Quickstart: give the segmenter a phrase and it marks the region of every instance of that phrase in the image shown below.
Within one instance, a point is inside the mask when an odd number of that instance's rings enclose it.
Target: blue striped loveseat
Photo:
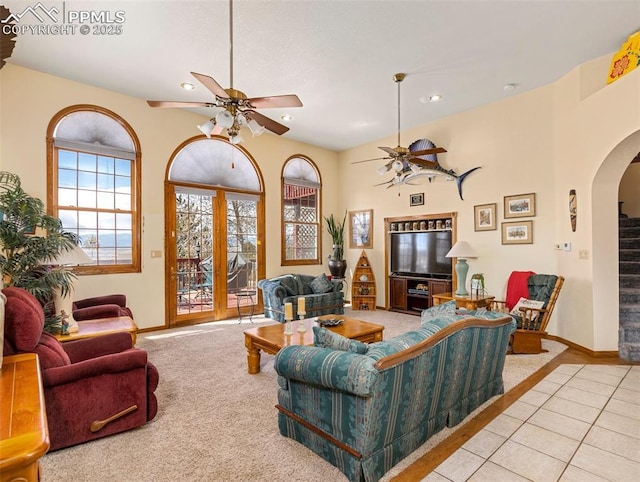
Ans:
[[[445,314],[424,319],[420,328],[388,340],[367,345],[343,339],[347,343],[338,343],[339,349],[316,346],[289,346],[281,349],[275,360],[275,368],[278,374],[278,421],[281,434],[298,441],[337,467],[352,481],[376,481],[395,465],[441,429],[457,425],[471,412],[487,400],[504,392],[502,373],[510,335],[516,328],[512,317],[497,312],[475,313],[465,315]],[[317,339],[325,328],[313,328]]]

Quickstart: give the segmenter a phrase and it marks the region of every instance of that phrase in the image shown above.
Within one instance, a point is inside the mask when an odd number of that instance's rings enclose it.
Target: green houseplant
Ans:
[[[72,249],[77,243],[75,234],[65,231],[59,219],[46,214],[44,204],[41,200],[26,193],[22,187],[19,175],[0,170],[0,268],[4,287],[13,286],[25,289],[33,294],[46,310],[45,330],[55,333],[61,330],[61,318],[56,316],[52,301],[56,290],[60,290],[63,296],[67,294],[76,275],[63,266],[55,266],[55,260],[61,252]]]
[[[329,261],[328,266],[332,276],[338,278],[344,278],[347,265],[346,260],[343,259],[344,253],[344,233],[346,217],[346,211],[342,221],[342,222],[337,221],[333,214],[324,218],[328,231],[332,238],[333,246],[333,250],[332,255],[329,255]]]

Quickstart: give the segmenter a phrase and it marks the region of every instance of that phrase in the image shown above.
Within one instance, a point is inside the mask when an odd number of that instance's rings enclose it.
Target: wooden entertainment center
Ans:
[[[453,269],[448,273],[427,275],[406,273],[397,273],[391,272],[391,239],[392,233],[409,232],[426,232],[451,231],[451,240],[452,246],[456,241],[456,221],[457,213],[453,212],[385,218],[385,231],[386,235],[385,250],[386,265],[385,270],[388,286],[386,294],[386,305],[390,311],[400,312],[419,315],[421,311],[434,305],[433,295],[450,292],[456,288],[456,275]],[[453,267],[456,259],[452,259]]]

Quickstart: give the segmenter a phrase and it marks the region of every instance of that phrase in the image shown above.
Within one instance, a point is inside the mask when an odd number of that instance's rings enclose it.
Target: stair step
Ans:
[[[636,274],[622,274],[622,272],[619,276],[619,288],[636,288],[640,289],[640,275]]]
[[[619,330],[619,338],[620,342],[639,344],[637,345],[640,346],[640,321],[635,321],[633,322],[621,322]]]
[[[640,261],[640,241],[637,246],[633,249],[627,249],[621,248],[619,251],[619,262],[634,261]]]
[[[619,230],[619,237],[622,238],[635,238],[640,237],[640,226],[634,226],[630,227],[620,227]]]
[[[619,346],[618,354],[621,359],[634,362],[640,362],[640,344],[628,343],[620,343]]]
[[[640,304],[640,289],[634,288],[622,288],[622,286],[619,290],[619,300],[620,304]]]
[[[619,218],[619,227],[627,227],[640,226],[640,218]]]
[[[624,262],[619,262],[619,274],[640,274],[640,261],[628,261]]]
[[[625,238],[619,237],[619,249],[639,249],[640,247],[640,238]]]

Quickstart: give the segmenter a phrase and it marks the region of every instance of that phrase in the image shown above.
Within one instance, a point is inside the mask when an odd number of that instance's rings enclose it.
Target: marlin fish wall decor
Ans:
[[[426,177],[431,182],[434,178],[443,177],[447,180],[455,180],[457,184],[460,199],[463,200],[462,189],[462,184],[468,175],[481,168],[479,166],[471,169],[459,175],[452,169],[444,169],[439,163],[437,159],[437,154],[420,155],[420,151],[436,149],[435,145],[429,139],[420,139],[411,144],[409,148],[406,156],[399,156],[390,163],[390,169],[383,170],[379,168],[378,172],[384,174],[391,169],[395,171],[395,176],[390,180],[376,185],[388,185],[387,187],[404,184],[415,185],[415,180],[419,180]],[[442,148],[436,148],[443,152],[447,152]],[[417,155],[413,155],[414,151]]]

